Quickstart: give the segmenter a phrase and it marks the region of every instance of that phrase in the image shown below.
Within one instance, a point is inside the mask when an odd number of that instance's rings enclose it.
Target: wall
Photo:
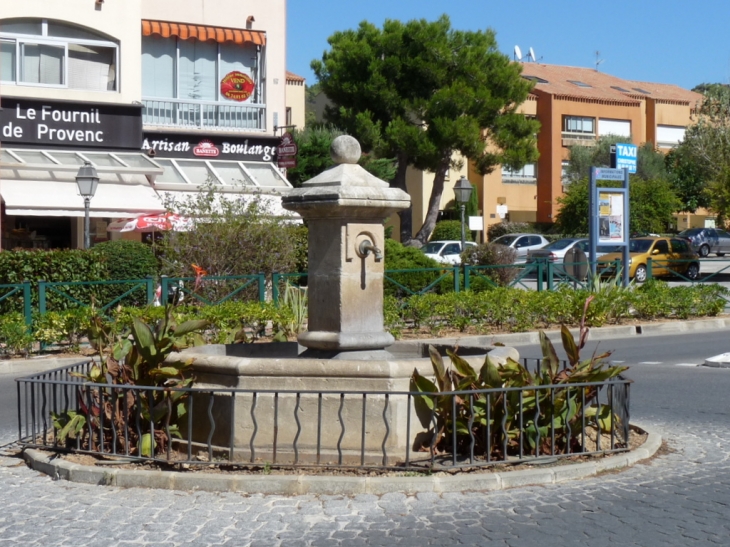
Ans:
[[[306,87],[304,82],[296,82],[288,81],[286,87],[286,107],[291,109],[291,124],[296,126],[297,129],[302,129],[305,127],[306,117],[305,107],[306,101]]]
[[[2,19],[22,17],[53,19],[80,25],[107,35],[112,39],[120,43],[119,92],[87,91],[29,86],[0,85],[0,95],[93,102],[130,103],[141,100],[141,0],[111,1],[96,5],[93,0],[67,0],[59,1],[37,0],[25,0],[18,2],[6,1],[2,2],[0,13]]]
[[[141,18],[145,19],[177,22],[245,29],[247,17],[253,16],[255,20],[250,28],[254,30],[266,31],[267,40],[266,51],[266,80],[267,132],[272,134],[274,125],[284,125],[286,112],[286,0],[268,0],[264,2],[248,0],[155,0],[143,2]],[[274,114],[278,114],[278,123],[274,123]],[[138,24],[137,33],[142,35]]]

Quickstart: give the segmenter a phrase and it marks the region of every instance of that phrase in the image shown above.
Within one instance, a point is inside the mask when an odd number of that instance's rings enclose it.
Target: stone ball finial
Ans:
[[[357,164],[361,156],[361,148],[359,143],[354,137],[347,135],[342,135],[335,138],[332,142],[330,150],[332,160],[337,164]]]

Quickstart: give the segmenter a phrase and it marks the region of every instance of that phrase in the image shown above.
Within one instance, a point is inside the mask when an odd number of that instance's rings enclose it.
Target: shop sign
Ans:
[[[253,93],[255,85],[251,77],[248,75],[238,71],[232,71],[225,75],[221,80],[220,89],[221,95],[231,100],[241,102],[247,100]]]
[[[220,152],[219,148],[214,145],[210,140],[202,140],[197,146],[193,148],[193,155],[201,157],[217,157]]]
[[[173,133],[151,133],[145,133],[141,149],[146,152],[154,151],[156,156],[162,158],[186,158],[215,157],[220,160],[276,162],[279,139],[274,137],[236,137],[213,135],[209,135],[202,139],[200,135]]]
[[[53,145],[76,147],[93,147],[138,149],[142,140],[142,105],[125,105],[2,97],[0,101],[0,141],[6,144],[15,143],[25,143],[44,146]]]
[[[282,135],[280,143],[277,149],[278,157],[278,161],[277,163],[280,168],[294,168],[297,164],[296,157],[295,157],[298,152],[298,147],[294,140],[292,135],[289,131]]]
[[[295,157],[280,157],[277,163],[278,167],[283,168],[295,168],[297,165],[297,161]]]

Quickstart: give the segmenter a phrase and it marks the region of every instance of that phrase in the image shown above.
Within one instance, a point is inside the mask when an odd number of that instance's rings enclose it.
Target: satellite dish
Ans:
[[[529,49],[529,56],[531,57],[532,61],[532,62],[536,62],[536,56],[533,48],[531,46]]]
[[[521,61],[522,57],[522,53],[520,48],[517,44],[514,48],[514,54],[515,60]]]

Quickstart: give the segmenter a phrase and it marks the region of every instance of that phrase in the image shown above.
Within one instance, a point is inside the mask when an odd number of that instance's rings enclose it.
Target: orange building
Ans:
[[[702,95],[673,85],[624,80],[592,69],[534,63],[523,63],[523,77],[535,81],[535,86],[527,101],[521,107],[523,114],[537,118],[541,124],[538,140],[539,161],[515,172],[503,168],[483,177],[471,171],[469,177],[479,190],[485,226],[502,221],[496,207],[506,205],[509,221],[552,222],[560,208],[557,200],[563,193],[563,172],[569,158],[569,147],[575,145],[593,145],[598,137],[611,134],[625,136],[627,141],[639,145],[648,141],[661,150],[668,151],[683,139],[686,127],[692,123],[692,114]],[[677,222],[681,230],[691,224],[702,223],[705,219],[700,215],[691,220],[684,216]],[[505,207],[499,207],[503,215]]]

